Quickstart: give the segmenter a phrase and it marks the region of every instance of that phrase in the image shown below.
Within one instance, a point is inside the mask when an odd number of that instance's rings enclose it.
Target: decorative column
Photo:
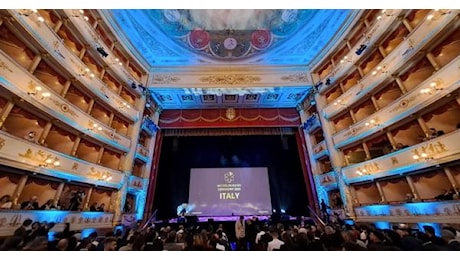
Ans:
[[[132,140],[130,149],[128,153],[124,156],[124,160],[121,165],[121,169],[124,175],[121,185],[118,191],[112,194],[111,201],[111,209],[114,213],[113,222],[114,225],[119,225],[122,220],[123,209],[125,204],[127,193],[129,185],[129,179],[132,173],[139,136],[139,134],[143,121],[140,116],[139,118],[133,125],[131,136]],[[146,95],[141,95],[136,103],[136,107],[138,112],[141,116],[144,112],[146,101]]]
[[[410,176],[406,176],[406,179],[413,195],[414,195],[414,199],[416,199],[416,200],[420,198],[420,197],[416,189],[412,179]]]
[[[385,202],[387,201],[382,188],[380,184],[381,183],[377,181],[376,183],[375,181],[381,200],[381,202]]]
[[[18,204],[18,200],[23,190],[28,179],[28,176],[24,175],[25,176],[22,176],[18,183],[18,184],[13,194],[12,199],[13,205],[17,205]]]
[[[355,217],[353,206],[353,199],[350,192],[349,187],[346,181],[346,177],[342,174],[342,168],[345,164],[344,159],[342,152],[338,150],[334,147],[334,143],[332,137],[334,133],[332,123],[325,118],[323,113],[318,113],[319,120],[320,120],[324,135],[325,141],[329,154],[331,165],[335,172],[338,186],[344,206],[345,210],[345,214],[353,218]],[[317,106],[317,110],[320,111],[327,106],[325,97],[318,93],[314,95]]]

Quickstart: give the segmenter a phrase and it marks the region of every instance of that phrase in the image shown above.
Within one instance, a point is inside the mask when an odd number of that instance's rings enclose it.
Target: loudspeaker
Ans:
[[[198,217],[196,216],[186,216],[187,223],[197,223],[198,221]]]

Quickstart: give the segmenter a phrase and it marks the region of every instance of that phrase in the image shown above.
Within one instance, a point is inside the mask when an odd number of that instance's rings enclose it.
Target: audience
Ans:
[[[441,231],[441,237],[437,236],[433,227],[427,225],[423,226],[423,231],[412,230],[406,225],[395,226],[391,229],[378,229],[373,226],[364,225],[360,226],[329,223],[324,227],[309,223],[301,227],[289,222],[277,223],[269,221],[263,223],[256,220],[256,227],[263,226],[262,231],[258,232],[254,241],[256,245],[252,250],[249,246],[246,250],[265,251],[385,251],[460,251],[460,233],[455,229],[449,226],[444,226]],[[44,250],[59,251],[197,251],[225,251],[236,250],[235,240],[229,241],[223,238],[224,228],[221,224],[216,231],[200,228],[200,223],[193,223],[187,228],[180,224],[176,229],[171,225],[160,227],[155,225],[135,231],[128,228],[123,231],[109,232],[102,236],[94,232],[83,238],[78,231],[70,231],[70,224],[67,224],[65,230],[54,235],[54,240],[48,241],[48,234],[54,223],[37,222],[27,219],[14,233],[14,235],[5,239],[0,244],[0,251],[40,251]]]

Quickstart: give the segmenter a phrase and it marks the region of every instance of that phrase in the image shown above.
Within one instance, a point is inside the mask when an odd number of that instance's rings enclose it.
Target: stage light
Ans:
[[[132,81],[131,86],[132,89],[136,89],[137,87],[136,83],[134,81],[133,83]]]
[[[363,44],[362,43],[358,49],[357,49],[355,53],[357,54],[355,55],[359,55],[358,56],[362,54],[362,53],[367,47],[367,45]]]
[[[109,55],[104,49],[103,47],[97,47],[96,50],[104,57],[108,57]]]

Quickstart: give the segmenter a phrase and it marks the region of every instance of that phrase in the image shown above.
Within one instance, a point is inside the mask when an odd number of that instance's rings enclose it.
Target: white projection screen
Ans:
[[[190,177],[189,200],[190,214],[198,216],[221,216],[244,215],[266,215],[271,214],[272,208],[267,167],[252,167],[250,168],[192,168]]]

